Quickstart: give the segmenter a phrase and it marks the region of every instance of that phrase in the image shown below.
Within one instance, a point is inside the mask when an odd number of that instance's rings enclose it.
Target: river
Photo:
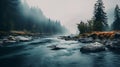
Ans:
[[[80,51],[80,47],[87,44],[85,44],[75,41],[67,41],[59,39],[56,37],[41,37],[39,38],[29,42],[24,42],[12,44],[3,46],[4,47],[0,47],[0,67],[120,67],[120,53],[116,52],[107,51],[95,53],[81,53]],[[56,50],[52,50],[50,49],[52,48],[48,47],[52,45],[57,45],[57,46],[65,48],[66,49]]]

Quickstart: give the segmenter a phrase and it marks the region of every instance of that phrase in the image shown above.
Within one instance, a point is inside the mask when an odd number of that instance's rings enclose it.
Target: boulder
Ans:
[[[109,50],[118,51],[120,51],[120,41],[112,41],[106,45]]]
[[[5,37],[2,39],[3,44],[12,44],[17,42],[15,38],[16,37],[9,35],[11,36]]]
[[[64,49],[66,48],[57,47],[55,47],[50,50],[57,50]]]
[[[51,45],[53,46],[47,46],[53,49],[50,50],[57,50],[64,49],[66,48],[59,47],[55,45]]]
[[[82,38],[78,39],[79,42],[84,43],[92,43],[93,41],[93,39],[91,38]]]
[[[116,33],[114,36],[114,39],[119,39],[120,37],[120,33]]]
[[[80,51],[85,53],[94,52],[98,52],[105,51],[105,46],[103,44],[96,42],[94,43],[93,43],[86,45],[81,48],[80,47]]]
[[[32,37],[28,37],[22,36],[16,36],[15,38],[17,41],[24,42],[32,40]]]

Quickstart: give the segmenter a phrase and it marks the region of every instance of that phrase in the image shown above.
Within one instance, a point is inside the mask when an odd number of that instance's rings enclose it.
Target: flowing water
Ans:
[[[16,43],[14,44],[5,45],[2,47],[0,47],[0,67],[120,67],[120,54],[119,52],[115,52],[107,51],[96,53],[81,53],[80,51],[80,47],[87,44],[80,43],[76,41],[67,41],[59,39],[56,38],[58,37],[42,37],[38,39],[34,39],[33,41],[27,42]],[[50,50],[52,49],[48,46],[53,46],[51,45],[56,45],[60,47],[61,47],[66,49],[56,50]]]

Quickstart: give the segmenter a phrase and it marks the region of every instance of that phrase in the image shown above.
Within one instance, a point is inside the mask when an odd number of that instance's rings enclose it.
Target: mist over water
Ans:
[[[119,37],[120,37],[119,33],[110,32],[106,33],[106,32],[101,33],[100,31],[100,36],[96,34],[99,34],[99,32],[94,34],[90,34],[90,39],[87,34],[83,37],[73,36],[71,35],[77,34],[80,32],[77,29],[77,24],[81,22],[82,21],[86,23],[89,20],[93,17],[94,5],[97,0],[22,0],[19,2],[21,0],[14,0],[17,1],[11,0],[2,0],[0,6],[0,15],[1,13],[0,20],[1,18],[4,20],[0,21],[0,29],[6,30],[7,31],[18,31],[23,32],[23,34],[15,33],[16,34],[9,33],[6,35],[1,35],[1,32],[0,35],[0,67],[120,67],[120,53],[119,51],[109,50],[111,48],[119,49]],[[108,22],[109,26],[113,21],[114,17],[114,9],[117,3],[120,7],[120,1],[118,0],[104,0],[105,7],[105,11],[107,14],[108,18]],[[105,48],[105,51],[92,53],[85,53],[80,50],[84,47],[87,47],[86,45],[88,45],[88,50],[90,45],[94,47],[89,49],[99,49],[100,46],[103,46],[102,48]],[[70,36],[60,35],[65,32],[66,28],[70,30]],[[8,5],[5,4],[8,3],[13,6],[12,7]],[[19,8],[18,8],[13,4],[17,4]],[[8,9],[7,10],[6,12],[3,8],[4,8]],[[24,34],[26,32],[28,32],[28,34]],[[34,37],[34,34],[38,34],[36,35]],[[18,9],[20,10],[15,10]],[[5,18],[4,16],[5,13]],[[65,29],[64,26],[66,27]],[[94,46],[95,43],[95,48]],[[100,45],[99,44],[100,41]]]
[[[24,0],[22,1],[26,1],[29,6],[32,7],[36,7],[40,8],[43,12],[45,16],[54,20],[58,20],[61,21],[62,25],[63,25],[68,29],[70,30],[70,33],[78,33],[78,31],[76,25],[78,23],[81,21],[87,22],[87,20],[89,20],[93,17],[94,5],[97,0]],[[119,4],[120,2],[119,0],[102,0],[104,1],[105,11],[107,13],[108,19],[108,24],[110,25],[113,21],[114,17],[113,14],[114,8],[116,5],[117,3],[120,6]]]

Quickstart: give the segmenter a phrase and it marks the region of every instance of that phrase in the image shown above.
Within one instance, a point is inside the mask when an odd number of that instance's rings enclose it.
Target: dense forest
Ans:
[[[80,32],[80,34],[93,32],[96,31],[119,31],[120,29],[120,10],[118,5],[116,5],[114,12],[114,21],[109,27],[108,23],[110,23],[106,20],[109,19],[107,17],[107,13],[105,12],[105,8],[104,4],[102,0],[99,0],[95,3],[94,8],[94,14],[93,18],[86,23],[82,21],[78,24],[78,29]]]
[[[1,0],[0,5],[0,31],[4,31],[9,32],[14,30],[17,31],[26,31],[36,33],[41,33],[50,34],[61,33],[65,32],[65,27],[63,27],[60,23],[60,21],[54,21],[48,18],[46,18],[41,10],[42,9],[40,9],[36,7],[30,7],[26,4],[28,3],[23,2],[25,3],[21,3],[21,0]]]

